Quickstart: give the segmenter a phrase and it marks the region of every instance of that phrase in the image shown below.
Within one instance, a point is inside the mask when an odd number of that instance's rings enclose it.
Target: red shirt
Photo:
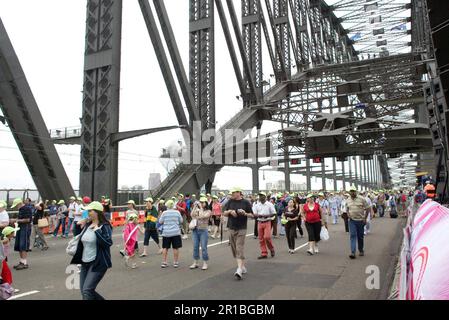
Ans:
[[[186,203],[183,201],[178,201],[177,206],[177,210],[182,214],[180,215],[185,215],[186,213]]]
[[[315,223],[320,221],[321,220],[320,211],[320,207],[318,203],[316,203],[315,202],[314,207],[311,211],[308,203],[305,203],[303,208],[305,213],[305,221],[309,223]]]

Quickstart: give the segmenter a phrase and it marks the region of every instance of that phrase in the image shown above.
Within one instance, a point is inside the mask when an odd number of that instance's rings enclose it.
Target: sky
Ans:
[[[86,1],[74,0],[0,0],[0,15],[18,56],[48,129],[80,126],[82,100]],[[122,62],[120,97],[120,130],[124,131],[172,125],[178,125],[177,120],[137,1],[123,1]],[[173,130],[121,142],[119,149],[119,186],[143,185],[147,189],[149,173],[160,172],[164,178],[167,173],[159,159],[162,149],[182,138],[179,130]],[[239,91],[217,14],[215,21],[216,33],[216,108],[217,128],[223,124],[242,108],[241,103],[236,98]],[[9,129],[0,123],[0,188],[36,188]],[[185,68],[188,68],[188,1],[165,1]],[[216,175],[215,186],[226,190],[237,184],[245,189],[252,189],[250,168],[225,167]],[[57,150],[74,189],[79,188],[80,146],[56,146]],[[263,189],[266,183],[283,179],[283,172],[260,172],[260,185]],[[268,52],[264,49],[263,58],[267,67],[264,72],[264,79],[272,83]],[[265,122],[261,133],[275,131],[281,127],[277,124]],[[305,183],[305,176],[291,175],[292,183]],[[312,178],[312,188],[317,189],[321,187],[319,179]],[[236,5],[237,15],[240,16],[240,5]],[[327,187],[332,188],[330,180]]]

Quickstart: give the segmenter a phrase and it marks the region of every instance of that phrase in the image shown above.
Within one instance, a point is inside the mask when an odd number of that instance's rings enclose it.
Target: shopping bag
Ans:
[[[329,235],[328,231],[326,227],[322,226],[321,228],[320,237],[321,240],[325,241],[329,240]]]

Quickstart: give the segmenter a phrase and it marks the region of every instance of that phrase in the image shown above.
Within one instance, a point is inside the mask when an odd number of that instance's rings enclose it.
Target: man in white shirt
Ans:
[[[8,226],[9,226],[10,222],[9,221],[9,215],[7,211],[6,210],[7,205],[6,202],[2,201],[0,201],[0,231],[4,228]]]
[[[69,219],[67,227],[65,231],[65,236],[68,237],[69,233],[71,230],[73,222],[75,217],[76,207],[77,206],[75,201],[76,199],[73,195],[70,199],[68,209],[68,219]]]
[[[258,257],[258,259],[266,259],[268,255],[267,246],[270,251],[273,258],[275,255],[275,250],[273,245],[271,236],[272,232],[272,226],[271,222],[273,218],[276,218],[276,211],[274,205],[270,202],[266,200],[266,194],[263,192],[259,192],[259,201],[255,202],[253,206],[253,216],[257,219],[258,227],[258,232],[259,242],[261,250],[261,256]]]
[[[338,223],[339,209],[339,203],[333,193],[331,193],[328,201],[332,218],[332,222],[333,224],[337,224]]]

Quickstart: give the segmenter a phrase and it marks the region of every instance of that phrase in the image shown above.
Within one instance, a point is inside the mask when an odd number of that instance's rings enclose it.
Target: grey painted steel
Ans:
[[[189,124],[184,111],[180,97],[177,90],[175,81],[164,49],[161,44],[162,42],[150,4],[148,0],[139,0],[139,2],[144,19],[158,60],[161,71],[165,81],[167,89],[169,93],[176,116],[179,124],[188,130]],[[188,146],[190,144],[190,136],[184,134],[184,140]]]
[[[189,50],[189,74],[191,89],[193,93],[195,104],[200,116],[202,131],[209,129],[214,129],[216,125],[215,112],[215,57],[214,24],[214,0],[189,0],[190,41]]]
[[[246,102],[252,104],[257,103],[263,95],[263,76],[262,53],[262,34],[261,17],[262,9],[260,5],[260,0],[241,0],[242,8],[242,35],[246,59],[249,63],[251,74],[254,78],[253,80],[256,90],[255,95],[245,99]],[[251,86],[248,80],[245,76],[245,82],[248,89]]]
[[[167,45],[178,80],[179,85],[184,98],[185,103],[190,117],[190,124],[193,121],[200,121],[200,116],[198,110],[195,106],[194,98],[188,80],[181,57],[179,51],[174,35],[164,2],[164,0],[153,0],[154,4]]]
[[[98,200],[101,195],[108,195],[115,204],[117,188],[118,172],[118,145],[110,143],[111,134],[118,132],[119,126],[120,74],[121,52],[122,0],[88,0],[87,5],[86,40],[84,74],[83,104],[82,117],[80,185],[80,193]]]
[[[166,131],[181,128],[178,126],[169,126],[165,127],[162,127],[146,129],[128,131],[111,134],[111,142],[113,143],[117,143],[121,141],[138,137],[158,132]]]
[[[0,107],[9,126],[20,151],[36,186],[44,199],[68,199],[74,192],[56,150],[32,92],[11,42],[1,19],[0,20]]]
[[[215,0],[216,7],[221,23],[226,42],[233,66],[237,81],[240,91],[240,93],[244,100],[246,99],[246,89],[242,74],[232,38],[228,23],[223,6],[221,0]]]
[[[251,66],[245,51],[245,46],[240,29],[236,12],[232,0],[227,0],[227,4],[228,10],[231,20],[238,46],[243,66],[244,74],[244,78],[248,84],[250,93],[250,96],[256,97],[256,101],[259,101],[258,95],[258,91],[256,87],[255,79],[257,78],[253,75]],[[249,99],[245,96],[246,100]]]

